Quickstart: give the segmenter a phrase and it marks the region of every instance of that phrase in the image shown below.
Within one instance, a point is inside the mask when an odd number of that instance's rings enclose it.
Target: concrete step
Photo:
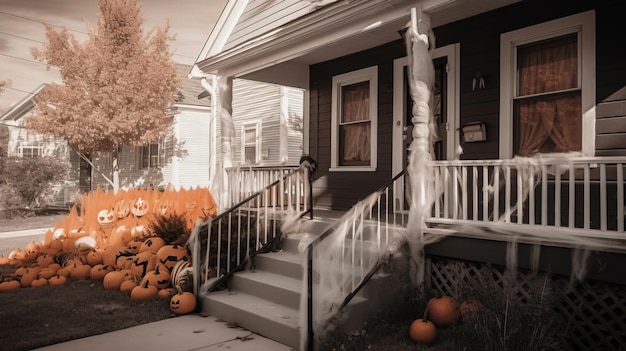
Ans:
[[[277,252],[274,252],[258,255],[253,259],[255,264],[254,269],[258,271],[260,270],[268,272],[272,272],[278,274],[291,278],[301,280],[303,275],[302,260],[301,256],[299,254],[286,251],[281,251]]]
[[[253,295],[260,298],[295,309],[299,309],[300,299],[300,293],[302,289],[302,280],[267,271],[257,270],[255,271],[246,271],[240,272],[234,275],[229,284],[230,290]]]
[[[269,301],[256,296],[238,291],[232,291],[224,290],[211,293],[203,297],[203,312],[211,315],[228,322],[233,323],[263,336],[297,349],[299,348],[300,333],[299,324],[299,310]]]

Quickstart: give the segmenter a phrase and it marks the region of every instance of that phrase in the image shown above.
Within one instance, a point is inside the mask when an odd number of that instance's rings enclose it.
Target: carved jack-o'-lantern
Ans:
[[[132,274],[137,277],[144,277],[146,273],[154,270],[157,263],[157,259],[156,252],[150,251],[146,251],[148,252],[143,252],[135,255],[131,269]]]
[[[131,208],[131,212],[132,212],[134,216],[139,217],[143,216],[147,213],[149,209],[149,205],[148,204],[143,198],[139,197],[133,204]]]
[[[167,201],[162,201],[158,200],[154,202],[154,207],[153,211],[155,214],[163,216],[167,214],[169,207],[169,202]]]
[[[130,213],[130,206],[126,200],[120,200],[115,204],[114,209],[116,213],[118,218],[121,219],[127,217]]]
[[[157,251],[157,258],[158,262],[162,264],[170,270],[174,267],[178,261],[183,260],[189,260],[190,256],[190,253],[186,247],[181,245],[173,244],[165,245]]]
[[[98,222],[101,226],[108,227],[113,225],[114,219],[114,214],[112,210],[102,210],[98,212],[97,218]]]

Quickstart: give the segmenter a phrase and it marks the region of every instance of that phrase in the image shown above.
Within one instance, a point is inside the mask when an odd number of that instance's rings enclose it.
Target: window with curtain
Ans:
[[[334,76],[332,80],[331,141],[331,171],[375,171],[377,162],[377,126],[378,66],[369,67]]]
[[[517,60],[516,95],[514,99],[514,153],[521,156],[529,156],[540,153],[580,151],[582,147],[582,126],[580,65],[578,45],[578,35],[576,33],[556,38],[516,47]]]
[[[357,83],[341,87],[341,113],[339,125],[339,166],[361,166],[370,164],[371,138],[370,103],[369,98],[370,94],[369,87],[369,81]]]

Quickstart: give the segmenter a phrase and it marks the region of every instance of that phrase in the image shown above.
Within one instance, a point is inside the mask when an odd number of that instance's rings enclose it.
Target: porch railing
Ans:
[[[307,289],[306,302],[307,323],[305,348],[313,350],[314,336],[319,333],[315,329],[323,325],[325,321],[346,306],[378,270],[381,265],[381,260],[394,244],[399,243],[399,239],[406,222],[406,218],[394,198],[394,192],[403,190],[404,171],[393,178],[390,183],[358,203],[338,220],[336,225],[327,230],[306,246],[307,263],[305,276]]]
[[[435,184],[441,195],[433,206],[432,217],[427,221],[429,225],[442,225],[465,224],[498,230],[502,229],[502,223],[507,223],[506,230],[544,233],[555,230],[608,239],[622,238],[625,226],[624,177],[625,157],[605,157],[583,158],[545,157],[536,159],[487,160],[475,161],[436,161],[433,168]]]
[[[254,255],[267,249],[281,236],[281,224],[288,218],[298,218],[308,214],[312,215],[311,187],[308,167],[302,166],[284,173],[276,172],[272,175],[260,172],[243,172],[251,176],[239,176],[233,179],[242,179],[260,187],[256,192],[250,190],[250,194],[227,210],[210,219],[195,226],[190,240],[192,251],[192,266],[194,270],[194,293],[211,291],[217,287],[234,272],[242,269]],[[262,188],[258,182],[262,179],[271,179],[273,175],[278,178]],[[235,188],[238,183],[231,183]]]
[[[233,206],[259,191],[268,185],[284,177],[298,168],[297,166],[293,167],[265,166],[239,166],[226,169],[228,179],[229,189],[230,206]]]

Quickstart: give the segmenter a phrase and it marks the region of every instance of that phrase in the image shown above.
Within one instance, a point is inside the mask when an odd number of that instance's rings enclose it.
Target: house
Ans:
[[[177,68],[183,84],[179,98],[173,106],[176,112],[173,123],[173,133],[159,142],[141,147],[123,146],[119,157],[120,173],[120,187],[162,187],[170,185],[177,189],[195,187],[211,187],[221,163],[217,156],[220,152],[220,141],[219,124],[212,112],[211,99],[205,98],[204,89],[194,81],[186,78],[191,66],[178,64]],[[297,165],[302,151],[302,121],[303,91],[299,89],[241,79],[235,81],[233,93],[233,117],[236,134],[233,140],[235,155],[233,167],[244,166],[264,167]],[[94,164],[105,173],[111,173],[111,163],[108,154],[94,156]],[[106,189],[111,187],[99,172],[94,172],[94,185]]]
[[[452,1],[442,0],[296,1],[229,1],[191,72],[197,78],[217,76],[215,84],[222,118],[228,119],[233,79],[247,79],[297,87],[305,90],[304,121],[304,152],[318,162],[312,186],[315,210],[346,210],[387,185],[392,211],[405,214],[410,209],[405,200],[408,181],[402,173],[407,167],[407,148],[412,141],[412,98],[406,72],[409,66],[404,38],[409,24],[432,29],[435,40],[429,41],[434,71],[431,107],[436,138],[433,143],[433,183],[441,196],[434,200],[431,217],[426,219],[427,232],[447,231],[448,237],[425,248],[432,272],[440,274],[431,285],[445,293],[460,275],[445,269],[449,260],[466,265],[506,264],[509,234],[525,238],[526,244],[514,247],[524,258],[539,256],[528,243],[559,241],[556,245],[541,246],[541,262],[519,262],[520,267],[539,269],[566,276],[575,271],[573,238],[607,239],[595,260],[603,263],[588,270],[588,278],[611,285],[609,309],[618,310],[626,282],[617,267],[623,266],[625,256],[612,251],[623,251],[626,147],[626,47],[615,44],[625,31],[619,26],[626,4],[621,0],[577,1],[553,0],[549,6],[537,0]],[[576,341],[574,348],[590,348],[605,327],[604,348],[626,348],[626,337],[595,313],[593,319],[605,325]],[[607,286],[590,282],[580,294],[592,300]],[[560,307],[569,318],[579,318],[569,307]],[[413,8],[418,8],[419,17],[412,21]],[[581,296],[569,302],[583,305]]]
[[[43,85],[36,89],[29,95],[18,102],[0,117],[0,128],[5,132],[0,132],[5,138],[1,150],[0,157],[38,157],[47,156],[54,157],[60,162],[67,166],[68,172],[63,184],[55,187],[52,192],[48,204],[65,207],[69,204],[72,204],[79,189],[83,185],[80,181],[80,159],[77,154],[70,152],[70,148],[64,140],[43,135],[30,131],[24,127],[25,117],[31,114],[35,105],[34,100],[42,89]]]

